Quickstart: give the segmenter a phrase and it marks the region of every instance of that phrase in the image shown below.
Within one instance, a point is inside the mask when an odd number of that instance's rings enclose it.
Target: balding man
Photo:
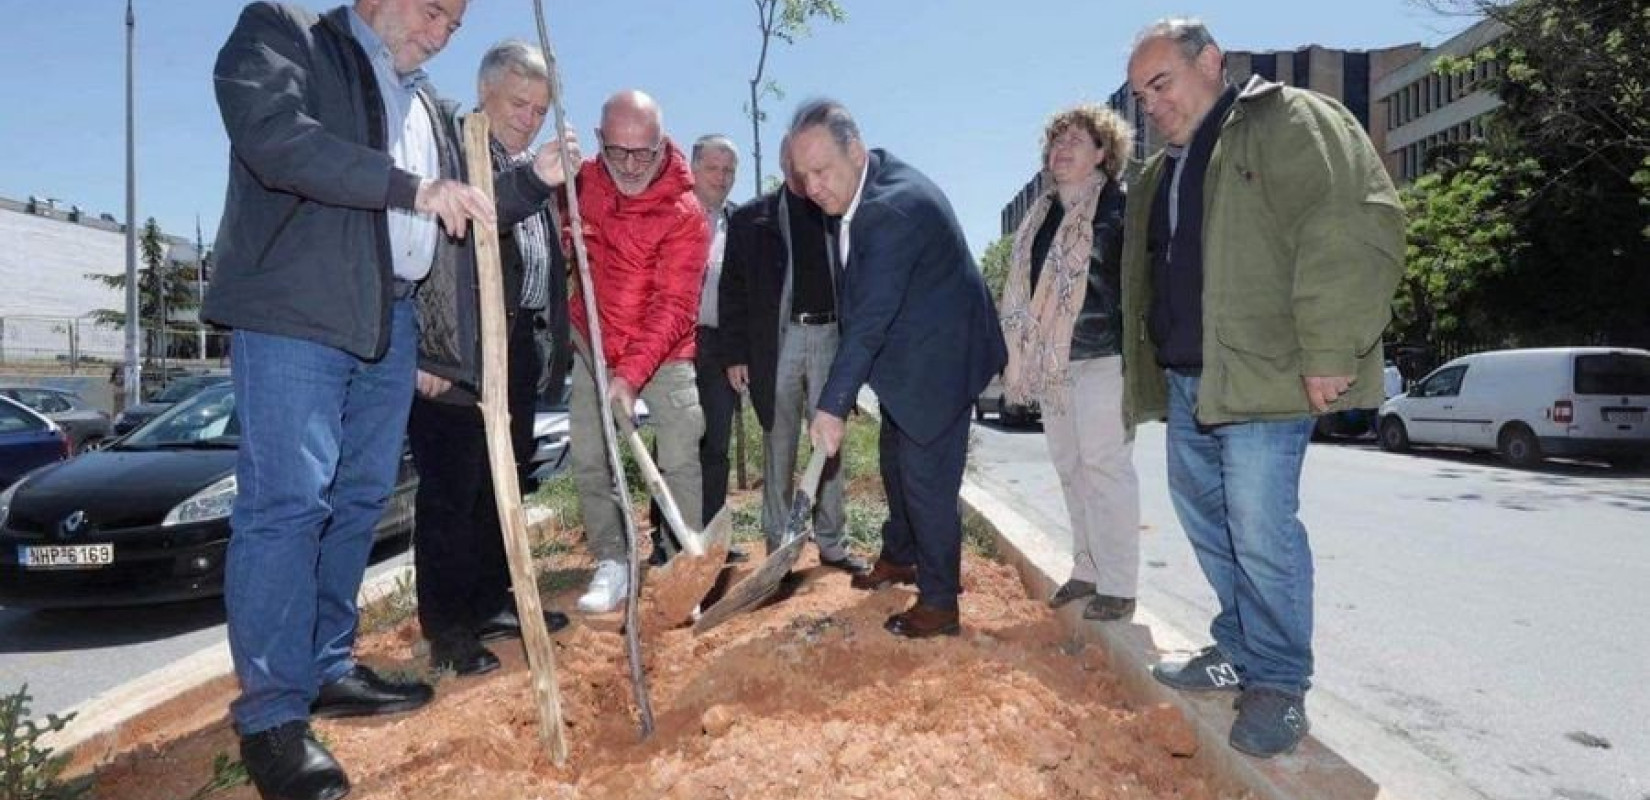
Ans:
[[[663,133],[661,110],[647,94],[629,89],[615,94],[605,102],[597,134],[598,154],[583,164],[577,179],[584,231],[610,382],[608,397],[599,399],[588,350],[589,326],[582,299],[572,300],[570,311],[575,334],[584,344],[574,370],[570,425],[577,431],[599,431],[601,401],[632,411],[638,397],[645,399],[655,428],[659,468],[686,521],[702,519],[702,473],[698,448],[705,428],[694,367],[696,325],[711,232],[695,192],[687,158]],[[601,436],[580,434],[571,438],[573,465],[589,547],[598,565],[587,592],[577,601],[580,610],[591,614],[616,610],[628,591],[628,576],[621,508]]]

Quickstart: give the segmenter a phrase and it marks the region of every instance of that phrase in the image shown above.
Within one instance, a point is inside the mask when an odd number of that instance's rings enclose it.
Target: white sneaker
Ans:
[[[608,613],[618,608],[626,598],[628,589],[628,570],[625,564],[615,561],[601,561],[598,565],[593,578],[586,592],[577,602],[577,607],[582,612],[596,614]]]

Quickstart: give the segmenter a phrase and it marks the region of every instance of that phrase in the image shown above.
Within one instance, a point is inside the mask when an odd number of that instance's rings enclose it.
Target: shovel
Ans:
[[[811,519],[826,461],[825,450],[815,447],[794,495],[784,540],[755,571],[733,587],[715,604],[704,612],[694,624],[694,634],[702,634],[744,611],[755,608],[774,593],[795,565],[809,536]]]
[[[659,505],[665,519],[680,540],[681,551],[665,565],[651,570],[647,580],[651,593],[651,603],[647,612],[651,621],[663,627],[677,627],[686,623],[715,584],[726,562],[733,528],[730,507],[724,506],[701,533],[688,525],[634,423],[631,410],[614,406],[614,416],[621,437],[626,439],[652,496]]]

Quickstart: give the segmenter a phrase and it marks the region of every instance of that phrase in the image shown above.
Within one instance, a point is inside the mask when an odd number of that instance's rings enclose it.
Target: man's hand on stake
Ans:
[[[562,143],[564,138],[576,169],[582,158],[576,134],[569,130],[563,137],[550,141],[540,148],[534,160],[533,168],[538,177],[548,186],[558,187],[566,183],[566,173],[562,155]]]
[[[489,231],[495,226],[495,212],[494,205],[481,190],[462,182],[448,179],[426,180],[420,183],[415,200],[415,210],[421,214],[432,214],[438,217],[443,228],[452,236],[462,238],[466,235],[471,221]]]

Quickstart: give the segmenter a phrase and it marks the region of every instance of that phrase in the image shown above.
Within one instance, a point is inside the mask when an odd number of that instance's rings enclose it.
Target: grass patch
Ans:
[[[233,758],[228,753],[220,752],[214,757],[211,777],[208,782],[189,796],[188,800],[201,800],[231,789],[250,784],[250,780],[243,762]]]
[[[359,609],[358,632],[363,635],[381,632],[398,626],[415,615],[417,606],[417,595],[415,581],[409,573],[397,576],[394,587],[378,600]]]

